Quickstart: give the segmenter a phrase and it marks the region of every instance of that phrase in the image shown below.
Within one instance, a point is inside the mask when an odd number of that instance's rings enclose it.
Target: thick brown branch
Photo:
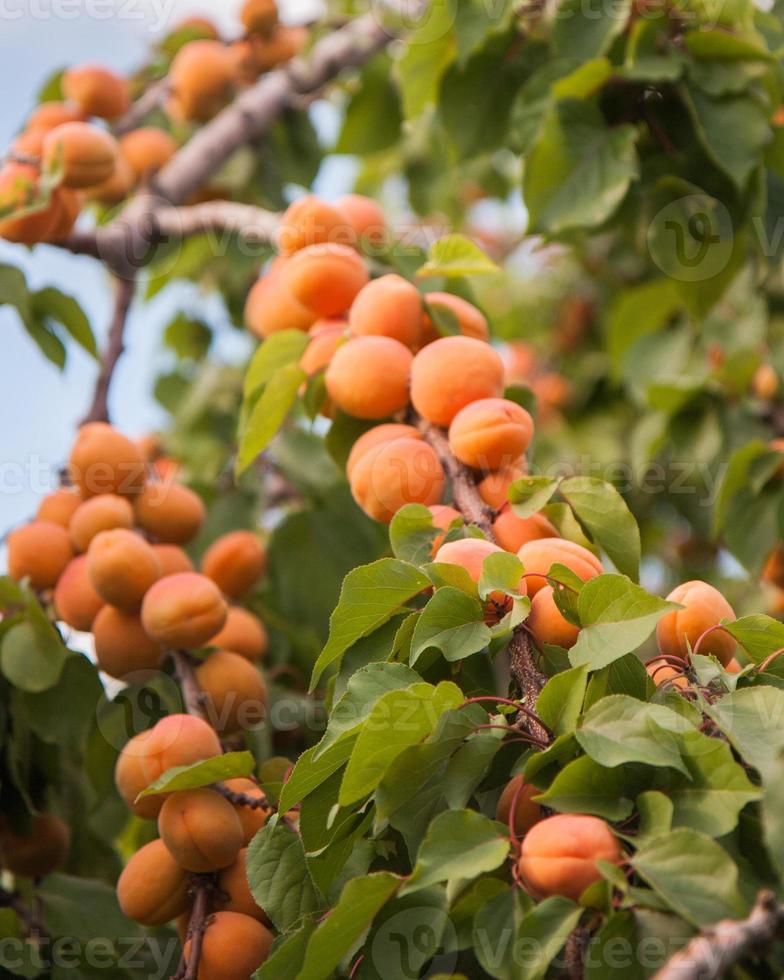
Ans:
[[[122,279],[118,278],[115,283],[115,303],[113,317],[108,334],[106,350],[102,360],[91,406],[83,421],[85,423],[98,421],[109,422],[108,398],[110,386],[114,372],[124,350],[124,333],[135,288],[135,279]]]
[[[712,980],[726,976],[729,970],[747,957],[759,954],[776,939],[784,936],[784,904],[779,903],[772,892],[761,891],[748,918],[741,920],[723,920],[693,939],[686,947],[670,959],[666,965],[656,973],[654,980]]]

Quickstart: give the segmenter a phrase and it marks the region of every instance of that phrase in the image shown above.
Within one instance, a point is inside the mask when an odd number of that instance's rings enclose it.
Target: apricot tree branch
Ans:
[[[151,112],[161,105],[169,91],[170,85],[168,76],[151,84],[133,104],[123,116],[114,123],[112,130],[116,136],[121,136],[137,128]]]
[[[214,875],[199,875],[193,874],[191,884],[191,891],[194,900],[187,930],[187,939],[191,941],[190,954],[186,959],[184,952],[178,970],[170,980],[197,980],[204,937],[211,912],[211,900],[216,888],[216,883]]]
[[[207,721],[205,710],[203,694],[196,678],[194,669],[189,654],[184,651],[171,651],[171,655],[175,668],[176,678],[181,688],[187,713]]]
[[[118,277],[115,282],[115,301],[113,317],[108,334],[106,350],[102,359],[99,374],[96,382],[92,404],[82,423],[100,421],[109,422],[108,399],[109,391],[114,372],[124,350],[124,333],[135,289],[135,278],[123,279]]]

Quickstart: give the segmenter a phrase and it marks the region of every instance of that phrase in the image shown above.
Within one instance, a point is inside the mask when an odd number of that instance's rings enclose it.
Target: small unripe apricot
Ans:
[[[183,572],[193,571],[194,567],[192,561],[183,549],[177,545],[167,544],[154,544],[152,547],[158,559],[161,569],[161,577],[172,575]]]
[[[98,117],[109,120],[116,119],[130,108],[130,91],[127,81],[99,65],[85,65],[65,72],[62,81],[62,89],[66,98],[77,105],[85,115]]]
[[[489,328],[487,319],[482,312],[469,302],[453,294],[442,292],[432,292],[426,294],[424,298],[428,307],[434,308],[434,311],[444,310],[456,320],[461,335],[474,338],[483,341],[487,341],[489,336]],[[427,312],[424,327],[424,342],[428,343],[438,339],[441,335],[436,328]]]
[[[95,590],[87,573],[87,556],[81,555],[71,561],[58,579],[54,592],[54,604],[58,618],[75,630],[86,632],[91,630],[96,617],[104,605],[104,601]]]
[[[358,418],[371,419],[386,418],[408,405],[412,354],[402,343],[387,337],[366,336],[350,340],[337,350],[326,373],[326,387],[331,400],[345,412]]]
[[[660,657],[649,660],[645,665],[645,669],[657,687],[658,687],[670,681],[670,686],[680,689],[686,689],[688,686],[688,680],[684,674],[685,662],[682,669],[678,669],[664,658]]]
[[[196,678],[205,697],[205,710],[211,724],[218,732],[224,734],[249,729],[260,724],[266,716],[267,690],[261,675],[254,665],[241,655],[220,649],[212,654],[195,670]]]
[[[94,187],[107,181],[114,173],[118,152],[117,142],[109,133],[87,123],[76,122],[63,124],[47,134],[43,144],[43,162],[45,167],[51,170],[57,169],[61,174],[61,180],[64,186],[75,189]]]
[[[668,601],[679,603],[686,608],[669,612],[660,619],[657,628],[657,642],[661,653],[686,659],[704,632],[724,620],[735,621],[735,613],[725,597],[712,586],[698,580],[684,583],[672,591],[668,597]],[[715,655],[723,665],[732,658],[736,648],[736,640],[722,629],[708,634],[700,644],[698,652],[703,655]]]
[[[0,866],[16,876],[28,878],[38,878],[51,873],[64,863],[69,853],[71,836],[69,827],[56,815],[44,813],[34,819],[31,834],[24,836],[19,836],[8,830],[3,830],[0,834]]]
[[[365,262],[355,250],[345,245],[328,243],[307,246],[299,251],[283,266],[282,283],[300,303],[318,316],[325,317],[337,316],[349,308],[362,288],[368,283],[369,275]]]
[[[389,523],[400,508],[409,503],[436,504],[442,499],[446,482],[443,468],[435,451],[421,439],[398,439],[365,453],[353,468],[350,482],[353,498],[367,514],[380,522]]]
[[[277,237],[277,243],[281,256],[291,256],[308,246],[332,242],[346,244],[346,218],[336,207],[314,195],[309,195],[292,203],[282,217]]]
[[[135,500],[135,515],[139,526],[161,543],[184,544],[191,540],[200,530],[206,515],[205,507],[199,495],[184,485],[176,482],[150,482]]]
[[[374,426],[358,438],[352,447],[346,466],[346,473],[350,480],[354,469],[364,455],[375,449],[398,439],[422,439],[421,433],[414,427],[409,425],[392,423]]]
[[[232,598],[238,598],[254,587],[266,571],[266,552],[258,537],[251,532],[241,530],[224,534],[213,543],[204,555],[202,562],[202,573],[214,581],[224,594]]]
[[[388,235],[386,220],[383,210],[378,203],[371,198],[356,194],[350,194],[340,198],[335,204],[347,221],[355,237],[351,244],[380,246],[386,242]]]
[[[115,770],[115,781],[119,793],[136,816],[153,820],[158,814],[165,798],[162,794],[145,797],[136,802],[137,796],[171,768],[188,765],[218,756],[222,751],[218,736],[212,728],[202,719],[187,714],[174,714],[161,719],[153,728],[131,738],[120,753]]]
[[[220,910],[238,913],[252,917],[267,926],[271,925],[270,919],[253,898],[248,881],[246,868],[248,848],[243,846],[234,862],[218,874],[218,889],[222,894],[217,901]]]
[[[141,181],[162,169],[177,152],[177,143],[169,133],[157,127],[143,127],[130,132],[123,136],[120,141],[120,152],[133,170],[136,181]]]
[[[240,822],[232,805],[222,796],[212,789],[204,788],[173,793],[165,799],[158,818],[159,833],[166,847],[179,865],[191,872],[202,873],[220,870],[232,864],[243,844],[243,835]]]
[[[443,533],[435,537],[432,547],[432,554],[435,555],[443,543],[450,526],[457,520],[463,521],[463,515],[453,507],[446,505],[433,505],[428,508],[431,513],[433,526],[440,529]]]
[[[226,622],[228,609],[219,589],[209,578],[192,572],[185,572],[163,578],[156,582],[145,595],[142,606],[142,622],[147,633],[155,640],[168,649],[191,649],[203,646],[222,629]]]
[[[99,669],[115,679],[122,680],[133,674],[147,674],[157,670],[164,655],[163,647],[147,635],[138,614],[124,612],[111,606],[105,606],[97,613],[92,627],[96,659]]]
[[[198,980],[249,980],[269,956],[275,937],[263,924],[247,915],[228,911],[221,911],[210,917],[203,940],[198,976]],[[191,939],[185,942],[184,953],[187,962],[191,948]]]
[[[558,531],[543,514],[535,514],[527,518],[519,518],[507,504],[501,511],[493,524],[493,532],[496,540],[503,549],[515,553],[519,552],[521,547],[531,541],[549,538],[558,537]]]
[[[39,590],[53,588],[74,556],[68,533],[61,525],[42,521],[35,521],[11,532],[7,537],[8,559],[8,568],[10,576],[18,581],[27,578],[32,589]]]
[[[254,34],[268,35],[274,29],[278,22],[278,9],[276,0],[245,0],[239,16],[247,33]]]
[[[449,433],[450,448],[457,459],[470,467],[485,470],[495,470],[512,464],[525,454],[532,440],[534,432],[534,423],[529,413],[515,402],[500,398],[487,398],[473,402],[459,411],[450,424]]]
[[[256,661],[264,657],[269,645],[269,641],[266,630],[261,620],[252,613],[240,606],[231,606],[228,610],[226,621],[222,629],[210,638],[208,645],[236,653],[248,660]]]
[[[247,846],[255,835],[266,823],[272,810],[268,808],[251,807],[233,803],[243,829],[245,847]],[[264,800],[264,794],[258,785],[248,778],[239,777],[234,779],[226,780],[224,786],[233,793],[240,794],[260,800]]]
[[[0,212],[9,215],[0,219],[0,236],[10,242],[31,246],[46,240],[58,219],[57,203],[53,194],[48,204],[43,202],[40,184],[40,175],[37,167],[11,161],[0,168]],[[11,212],[35,209],[22,216],[15,217]]]
[[[79,106],[75,104],[55,100],[41,103],[28,117],[26,128],[30,130],[36,130],[49,131],[61,125],[71,122],[85,121],[85,114]]]
[[[527,474],[527,468],[523,459],[516,464],[502,468],[494,472],[489,473],[476,485],[481,498],[487,505],[496,510],[501,510],[508,502],[509,487]]]
[[[68,528],[71,519],[76,511],[82,504],[82,500],[78,493],[72,488],[61,488],[49,494],[41,501],[36,514],[36,520],[55,523]]]
[[[91,542],[87,555],[87,571],[94,588],[104,601],[127,612],[137,612],[140,608],[145,594],[161,576],[160,564],[151,545],[136,533],[125,528],[100,532]]]
[[[546,577],[554,564],[565,565],[584,582],[603,573],[603,569],[600,560],[584,547],[571,541],[560,538],[542,538],[526,543],[518,552],[518,556],[522,562],[527,576],[528,594],[533,597],[539,590],[547,586]]]
[[[542,809],[532,798],[538,795],[542,792],[534,786],[526,783],[521,775],[513,777],[504,789],[498,802],[496,812],[496,819],[508,827],[512,809],[516,797],[515,815],[513,825],[516,835],[521,836],[527,833],[533,825],[542,819]]]
[[[531,609],[526,623],[538,646],[551,645],[569,649],[577,642],[580,629],[565,619],[558,608],[554,598],[553,586],[547,585],[537,591],[532,600]]]
[[[602,879],[596,863],[601,860],[617,864],[622,860],[621,848],[609,827],[604,821],[596,817],[585,815],[559,814],[543,819],[530,829],[523,840],[518,867],[521,877],[532,894],[539,899],[558,895],[577,901],[586,888]]]
[[[83,502],[75,512],[69,524],[68,529],[72,544],[78,552],[86,552],[94,538],[101,532],[119,528],[130,529],[134,522],[133,508],[126,498],[115,494],[100,494]]]
[[[143,846],[132,856],[123,870],[117,882],[117,896],[122,913],[132,920],[148,927],[160,926],[173,920],[186,911],[189,902],[188,891],[189,882],[186,873],[174,859],[162,841],[157,839]]]
[[[440,338],[421,350],[414,358],[411,377],[411,397],[414,407],[421,416],[436,425],[448,426],[462,408],[479,399],[500,397],[503,392],[503,363],[497,352],[487,344],[473,338],[458,336]]]
[[[234,86],[235,72],[234,60],[228,48],[218,41],[208,40],[195,40],[183,46],[172,61],[169,74],[172,91],[169,107],[174,117],[201,122],[208,121],[222,109],[230,100]]]
[[[422,298],[416,287],[399,275],[387,274],[370,282],[360,291],[351,307],[349,315],[349,328],[355,336],[373,335],[391,337],[413,350],[417,347],[421,338],[423,321]]]
[[[129,496],[139,493],[145,483],[145,465],[137,446],[133,442],[106,423],[96,422],[81,426],[71,453],[69,463],[69,472],[72,480],[85,498],[100,494],[113,493]]]
[[[244,314],[245,325],[258,339],[263,339],[279,331],[288,330],[297,330],[306,331],[315,323],[316,315],[296,300],[282,280],[282,273],[285,263],[274,263],[267,274],[258,279],[249,292],[246,302]]]

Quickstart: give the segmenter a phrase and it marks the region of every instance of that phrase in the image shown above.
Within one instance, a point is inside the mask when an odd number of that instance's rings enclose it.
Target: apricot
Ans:
[[[212,725],[220,734],[230,733],[258,726],[266,715],[267,689],[259,671],[244,656],[221,649],[211,654],[194,672],[205,697],[205,710]]]
[[[772,550],[768,557],[762,573],[762,580],[776,586],[777,588],[784,589],[784,546],[777,544]]]
[[[87,571],[94,588],[104,601],[127,612],[139,611],[146,592],[161,578],[161,568],[152,546],[135,532],[123,528],[100,532],[91,542],[87,555]]]
[[[136,803],[137,796],[171,768],[188,765],[218,756],[222,753],[220,741],[214,730],[202,719],[186,714],[174,714],[161,719],[154,727],[131,738],[120,753],[115,769],[115,782],[119,793],[136,816],[154,820],[162,807],[165,797],[159,794],[143,798]]]
[[[497,352],[487,344],[473,338],[458,336],[440,338],[423,349],[414,357],[411,376],[411,399],[415,409],[425,419],[437,425],[448,426],[462,408],[480,399],[499,397],[503,394],[503,363]]]
[[[188,871],[199,873],[216,871],[226,867],[234,861],[243,845],[243,832],[238,816],[230,803],[213,789],[203,788],[173,793],[166,798],[161,808],[158,819],[158,827],[161,838],[176,862]]]
[[[248,881],[246,869],[248,848],[243,846],[234,862],[218,874],[218,889],[222,894],[218,900],[218,906],[221,910],[243,914],[257,920],[267,926],[271,925],[270,919],[257,903],[252,895]]]
[[[41,590],[53,588],[74,556],[68,533],[61,525],[43,521],[34,521],[11,532],[7,537],[8,559],[8,569],[10,576],[18,581],[27,578],[32,589]]]
[[[558,531],[550,521],[542,514],[535,514],[527,518],[519,518],[507,504],[499,513],[493,524],[493,533],[496,541],[505,550],[517,553],[523,545],[535,540],[558,537]]]
[[[87,194],[88,199],[95,201],[107,206],[117,204],[124,200],[132,191],[136,183],[136,176],[134,170],[121,151],[117,157],[114,170],[109,178],[102,183],[88,189]]]
[[[677,587],[667,597],[668,601],[679,603],[686,608],[669,612],[660,619],[657,628],[657,639],[660,653],[686,658],[704,632],[724,620],[734,621],[736,617],[731,605],[719,591],[707,583],[698,580],[687,582]],[[736,649],[736,642],[732,636],[723,630],[717,630],[709,635],[700,643],[698,652],[703,655],[715,655],[723,665],[732,658]]]
[[[526,783],[521,775],[513,777],[503,790],[496,808],[496,819],[508,827],[515,796],[517,799],[513,825],[516,835],[521,836],[527,833],[543,816],[541,807],[532,799],[541,792],[534,786]]]
[[[778,375],[770,363],[762,363],[756,370],[752,378],[751,386],[752,392],[757,399],[764,400],[771,400],[775,398],[779,390],[780,382]]]
[[[203,39],[218,40],[220,37],[220,32],[214,23],[206,17],[198,16],[188,17],[179,22],[173,32],[190,32]]]
[[[434,560],[439,563],[453,564],[464,568],[474,582],[478,583],[481,575],[485,559],[490,555],[496,553],[503,553],[501,548],[489,541],[479,538],[465,538],[443,544],[436,553]]]
[[[230,101],[234,87],[235,73],[234,60],[228,48],[218,41],[210,40],[194,40],[183,46],[172,61],[169,74],[172,92],[169,107],[175,117],[187,121],[205,122],[212,118]]]
[[[530,613],[526,622],[538,646],[551,645],[569,649],[576,643],[579,636],[579,628],[570,623],[561,613],[555,601],[553,586],[547,585],[537,591],[532,600]]]
[[[207,551],[202,560],[202,571],[208,578],[212,579],[224,594],[232,598],[238,598],[254,587],[266,571],[266,552],[259,538],[251,532],[239,530],[225,534],[216,540]]]
[[[11,151],[16,155],[33,158],[40,158],[43,151],[43,145],[48,132],[46,129],[34,128],[24,130],[15,137],[11,145]]]
[[[600,560],[583,546],[562,538],[542,538],[525,543],[518,551],[518,556],[523,564],[527,578],[528,593],[532,598],[541,589],[547,586],[546,577],[554,564],[565,565],[584,582],[603,573],[603,569]]]
[[[142,181],[161,170],[177,152],[177,143],[169,133],[157,127],[142,127],[126,134],[120,140],[120,150],[123,157],[129,164],[137,181]]]
[[[127,499],[116,494],[101,494],[82,502],[71,519],[68,529],[72,544],[78,552],[86,552],[94,538],[101,532],[118,528],[129,529],[133,527],[134,519],[133,508]]]
[[[476,487],[483,501],[493,509],[500,510],[508,503],[509,489],[513,483],[527,475],[527,468],[523,459],[516,464],[501,468],[494,472],[489,473],[480,480]]]
[[[132,920],[148,927],[160,926],[175,919],[187,910],[189,902],[188,889],[189,885],[186,873],[170,854],[162,840],[156,839],[140,848],[130,859],[121,873],[117,883],[117,897],[122,913]]]
[[[298,302],[318,316],[325,317],[337,316],[349,308],[360,291],[369,282],[369,273],[365,262],[357,252],[348,246],[334,243],[322,243],[307,246],[298,251],[284,266],[282,272],[282,282]]]
[[[172,544],[184,544],[191,540],[200,530],[206,515],[205,507],[199,495],[184,485],[176,482],[150,482],[135,500],[135,514],[138,525],[160,542]]]
[[[617,864],[623,859],[620,845],[607,824],[597,817],[584,815],[558,814],[541,820],[530,829],[523,840],[518,867],[522,879],[535,897],[541,899],[557,895],[577,901],[586,888],[602,879],[596,863],[601,860]]]
[[[63,186],[59,186],[52,192],[53,218],[53,223],[47,234],[46,241],[56,243],[64,240],[71,232],[82,209],[83,203],[83,197],[81,193]]]
[[[432,517],[432,522],[433,526],[440,529],[443,533],[435,537],[432,547],[432,554],[435,555],[443,543],[447,533],[453,522],[459,520],[463,520],[463,516],[459,511],[452,507],[447,505],[434,505],[429,507]]]
[[[137,446],[130,440],[107,423],[95,422],[81,426],[70,456],[69,465],[69,476],[85,498],[101,494],[112,493],[130,496],[140,492],[145,482],[145,465]]]
[[[61,488],[49,494],[41,501],[36,514],[36,520],[55,523],[67,528],[73,515],[82,504],[82,500],[78,493],[72,488]]]
[[[436,311],[443,310],[456,320],[460,335],[474,338],[483,341],[487,341],[489,337],[489,327],[487,319],[482,312],[469,302],[453,294],[442,292],[426,293],[424,298],[427,305]],[[429,343],[438,339],[441,335],[429,315],[425,312],[423,339],[424,343]]]
[[[327,392],[334,403],[349,415],[364,419],[382,419],[403,409],[408,404],[412,354],[402,343],[387,337],[367,336],[350,340],[339,348],[333,357],[325,376]]]
[[[41,103],[28,117],[26,128],[32,130],[49,131],[63,124],[71,122],[80,122],[85,120],[85,114],[77,104],[54,100]]]
[[[364,455],[377,448],[401,438],[408,439],[422,439],[422,435],[414,426],[394,423],[387,423],[371,428],[356,440],[350,452],[346,466],[346,473],[350,480],[354,469]]]
[[[153,672],[158,668],[164,654],[163,647],[147,635],[138,614],[128,613],[110,606],[104,606],[97,614],[92,626],[96,659],[99,669],[115,679],[122,680],[132,674]]]
[[[312,337],[300,360],[300,366],[309,376],[313,377],[330,364],[336,352],[343,342],[346,336],[346,324],[342,321],[318,321],[310,331]],[[319,323],[328,324],[317,331],[315,328]]]
[[[274,939],[273,934],[260,922],[249,916],[229,911],[220,911],[211,917],[204,935],[197,980],[249,980],[269,956]],[[187,963],[191,949],[191,940],[187,940],[184,947],[184,954]]]
[[[244,312],[244,322],[249,331],[260,339],[264,339],[274,333],[284,330],[297,330],[306,331],[315,323],[316,315],[296,300],[282,280],[282,273],[285,263],[275,263],[267,274],[258,279],[248,294]]]
[[[117,142],[109,133],[87,123],[75,122],[64,124],[50,131],[44,139],[42,157],[44,166],[50,170],[56,170],[60,173],[62,184],[68,188],[81,189],[100,185],[111,177],[115,170],[118,152]]]
[[[124,114],[130,108],[130,89],[127,81],[107,69],[97,65],[85,65],[65,71],[62,81],[62,89],[66,99],[76,104],[84,114],[109,120],[113,120]]]
[[[269,644],[267,633],[263,623],[252,613],[240,606],[230,606],[225,624],[209,641],[209,645],[236,653],[248,660],[255,661],[260,659],[266,654]]]
[[[662,657],[650,659],[645,665],[645,669],[657,687],[658,687],[670,681],[670,686],[680,689],[686,689],[688,686],[688,680],[684,674],[685,663],[683,669],[678,669]]]
[[[515,402],[501,398],[488,398],[475,401],[461,409],[451,422],[449,430],[449,442],[451,450],[458,460],[470,467],[483,470],[495,470],[513,463],[525,454],[533,438],[534,424],[530,414]]]
[[[269,35],[278,23],[278,9],[276,0],[245,0],[240,12],[240,18],[245,29],[248,34]]]
[[[267,809],[246,806],[233,803],[243,829],[245,847],[247,846],[255,835],[266,823],[271,811]],[[258,785],[249,778],[239,777],[225,781],[224,786],[233,793],[246,795],[259,800],[265,800],[264,793]]]
[[[43,198],[40,186],[40,175],[37,167],[11,161],[0,168],[0,215],[8,215],[0,218],[0,236],[10,242],[31,246],[46,240],[60,217],[54,193],[48,202]],[[27,213],[15,215],[23,211]]]
[[[298,56],[309,41],[309,32],[307,28],[300,26],[291,26],[279,24],[267,38],[257,37],[254,52],[256,67],[259,74],[272,70]]]
[[[34,819],[30,835],[20,835],[5,829],[0,833],[0,866],[12,874],[23,878],[40,878],[53,872],[65,862],[70,848],[71,835],[69,827],[58,817],[49,813],[42,813]]]
[[[314,195],[308,195],[291,204],[282,217],[277,237],[277,243],[280,254],[284,256],[290,256],[311,245],[333,242],[345,243],[346,235],[346,218],[338,208]]]
[[[537,399],[537,407],[538,417],[545,421],[552,419],[560,410],[566,406],[571,396],[571,387],[567,379],[555,372],[547,372],[532,380],[530,387]]]
[[[725,670],[729,673],[736,674],[740,673],[743,668],[738,660],[733,656],[724,666]]]
[[[217,586],[208,578],[193,572],[185,572],[169,576],[156,582],[145,595],[142,606],[142,623],[149,636],[169,649],[191,649],[203,646],[223,628],[227,619],[228,608]]]
[[[177,545],[165,544],[155,544],[152,546],[161,567],[161,577],[163,577],[183,572],[193,571],[194,567],[192,561],[183,549]]]
[[[81,554],[69,563],[59,578],[55,587],[53,599],[58,618],[72,628],[86,633],[91,630],[96,617],[104,605],[104,601],[95,590],[87,573],[87,557]]]
[[[379,246],[386,242],[388,235],[385,213],[378,203],[371,198],[357,194],[350,194],[340,198],[335,204],[347,221],[356,241],[351,243]]]
[[[353,497],[360,507],[370,516],[383,523],[389,523],[400,508],[409,503],[436,504],[442,499],[446,481],[444,471],[437,454],[428,444],[419,439],[396,439],[364,454],[353,469],[350,484]]]
[[[422,333],[423,317],[422,298],[417,288],[399,275],[388,274],[370,282],[361,290],[354,301],[349,314],[349,328],[355,336],[387,336],[414,350],[419,344]]]

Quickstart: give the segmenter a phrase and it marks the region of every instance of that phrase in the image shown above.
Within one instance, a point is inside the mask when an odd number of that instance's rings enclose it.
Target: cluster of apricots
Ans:
[[[87,202],[116,205],[153,178],[177,152],[178,142],[168,129],[157,125],[140,126],[116,138],[110,126],[130,109],[132,87],[128,80],[99,65],[88,64],[65,71],[62,80],[63,101],[49,101],[38,105],[11,146],[8,159],[0,169],[0,238],[30,246],[43,242],[56,243],[66,239]],[[225,43],[212,23],[200,18],[179,26],[195,39],[186,41],[171,61],[166,110],[172,123],[204,123],[231,102],[239,87],[255,82],[259,76],[296,56],[308,40],[307,30],[279,24],[276,0],[247,0],[241,14],[246,33],[240,41]]]

